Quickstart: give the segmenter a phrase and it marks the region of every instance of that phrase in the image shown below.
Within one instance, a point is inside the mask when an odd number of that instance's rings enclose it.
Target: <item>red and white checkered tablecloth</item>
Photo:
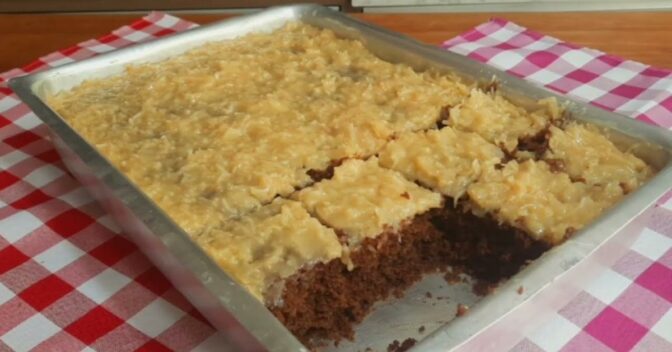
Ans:
[[[573,272],[558,285],[550,286],[548,296],[562,290],[584,269],[597,269],[590,278],[583,278],[584,284],[578,291],[550,298],[528,303],[527,309],[521,309],[527,316],[512,314],[464,349],[469,350],[481,350],[490,341],[499,341],[496,346],[504,346],[502,340],[508,339],[513,351],[672,351],[672,192],[668,192],[656,205],[635,221],[641,223],[635,230],[619,234],[609,242],[628,243],[627,248],[615,251],[608,246],[587,259],[586,264]],[[549,89],[663,128],[672,128],[672,71],[655,68],[561,41],[535,32],[505,20],[494,19],[442,44],[443,48],[488,64]],[[550,312],[543,312],[552,303],[557,308]],[[608,265],[598,263],[600,258],[607,258]]]
[[[6,86],[6,80],[11,77],[83,59],[94,55],[191,28],[194,24],[160,13],[152,13],[129,26],[121,28],[99,39],[85,42],[42,58],[20,70],[13,70],[0,75],[0,191],[0,351],[77,351],[84,350],[107,351],[216,351],[227,350],[227,340],[215,330],[138,250],[65,169],[38,119]]]
[[[0,351],[136,351],[200,351],[245,350],[245,346],[235,346],[204,319],[145,258],[63,167],[39,120],[6,86],[6,80],[15,76],[63,64],[193,27],[192,23],[162,13],[151,13],[142,19],[111,34],[46,56],[23,68],[0,74]],[[643,227],[635,233],[617,236],[614,241],[628,235],[632,244],[608,266],[598,271],[591,282],[567,299],[567,305],[537,318],[534,327],[509,342],[515,351],[639,350],[654,351],[672,350],[672,192],[659,201]],[[666,128],[672,127],[672,73],[558,41],[502,20],[494,20],[445,43],[444,47],[508,71],[549,88]]]

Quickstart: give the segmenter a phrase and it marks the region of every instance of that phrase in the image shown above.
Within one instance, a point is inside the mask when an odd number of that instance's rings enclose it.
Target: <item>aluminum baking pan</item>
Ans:
[[[152,202],[52,110],[44,100],[45,95],[69,89],[87,79],[104,77],[120,73],[126,65],[159,61],[208,42],[231,39],[253,32],[272,31],[287,22],[299,20],[335,31],[338,35],[359,40],[373,53],[388,61],[406,63],[420,70],[431,67],[454,72],[470,80],[490,83],[494,78],[503,93],[522,104],[531,104],[539,98],[555,96],[572,118],[602,126],[612,140],[624,148],[628,148],[659,170],[656,176],[563,244],[549,251],[483,300],[471,294],[468,285],[448,285],[436,277],[429,277],[410,289],[405,297],[379,304],[374,312],[357,330],[356,340],[327,348],[331,350],[384,349],[392,340],[413,337],[420,341],[412,351],[447,350],[460,345],[531,297],[592,252],[651,204],[669,188],[672,175],[672,134],[667,131],[557,95],[515,77],[459,55],[447,52],[317,5],[294,5],[269,9],[256,14],[230,19],[150,42],[111,52],[86,60],[11,80],[10,86],[48,126],[57,149],[72,172],[116,219],[124,230],[184,294],[218,329],[231,329],[234,325],[228,312],[245,328],[230,335],[242,343],[257,340],[259,345],[273,351],[299,351],[305,349],[265,307],[210,260],[202,250]],[[466,316],[448,322],[454,314],[454,307],[427,303],[418,297],[426,291],[446,293],[474,303]],[[429,328],[423,336],[416,335],[420,324]],[[516,289],[523,282],[525,293],[519,294]]]

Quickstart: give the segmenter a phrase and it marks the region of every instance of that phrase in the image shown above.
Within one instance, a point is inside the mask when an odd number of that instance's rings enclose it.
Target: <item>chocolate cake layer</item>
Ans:
[[[389,232],[373,238],[367,238],[350,255],[355,267],[350,272],[340,259],[317,264],[309,269],[305,269],[287,279],[278,305],[269,307],[276,317],[306,345],[312,347],[331,341],[354,338],[354,326],[363,320],[375,303],[390,297],[402,295],[405,289],[421,279],[424,274],[445,271],[451,266],[453,272],[465,272],[487,284],[496,283],[516,273],[525,264],[541,255],[549,246],[542,242],[534,240],[511,227],[500,226],[493,220],[478,217],[453,207],[451,202],[445,207],[431,210],[415,218],[396,232]]]
[[[425,215],[436,231],[441,232],[443,236],[442,240],[451,244],[451,249],[456,252],[450,264],[473,277],[486,283],[494,284],[517,273],[528,262],[537,258],[552,246],[543,241],[536,240],[519,230],[509,226],[500,224],[491,218],[478,217],[467,211],[463,211],[460,206],[455,209],[449,201],[444,208],[430,211]]]
[[[277,317],[300,341],[308,346],[315,346],[327,340],[337,341],[344,338],[352,339],[354,333],[353,326],[361,321],[370,311],[375,302],[385,299],[392,295],[401,295],[403,291],[421,278],[423,274],[436,271],[446,267],[455,253],[450,244],[425,216],[420,216],[397,233],[391,232],[372,238],[366,238],[350,256],[355,266],[350,272],[341,260],[333,260],[327,263],[320,263],[307,270],[303,270],[286,280],[280,304],[269,308]]]

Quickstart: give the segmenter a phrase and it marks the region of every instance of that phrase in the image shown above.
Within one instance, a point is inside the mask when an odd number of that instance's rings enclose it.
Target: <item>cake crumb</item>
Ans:
[[[421,325],[418,330],[419,333],[424,333],[425,329],[425,326],[423,325]]]
[[[387,352],[403,352],[408,350],[412,347],[417,343],[417,340],[413,338],[407,338],[407,339],[400,343],[398,340],[394,340],[391,344],[389,344],[387,348]]]
[[[524,290],[524,287],[523,286],[519,286],[517,290],[517,292],[519,295],[523,294]]]
[[[480,296],[486,296],[494,292],[498,284],[496,283],[487,282],[481,281],[477,281],[472,287],[472,292],[477,295]]]
[[[388,345],[387,350],[389,352],[396,352],[400,345],[398,340],[394,340],[393,342]]]
[[[465,315],[468,313],[469,307],[466,305],[460,303],[457,307],[456,317],[460,317]]]
[[[444,275],[444,280],[449,284],[455,284],[460,283],[462,279],[460,276],[460,272],[455,270],[451,270]]]

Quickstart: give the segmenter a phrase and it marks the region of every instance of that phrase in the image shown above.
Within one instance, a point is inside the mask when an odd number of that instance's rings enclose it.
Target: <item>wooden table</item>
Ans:
[[[543,14],[502,13],[495,16],[512,20],[524,26],[577,44],[595,48],[619,56],[664,68],[672,68],[672,40],[668,39],[672,31],[672,12],[656,13],[565,13]],[[141,16],[137,15],[42,15],[27,14],[23,15],[0,15],[0,72],[23,65],[40,56],[85,40],[100,36]],[[428,43],[437,44],[489,19],[493,15],[483,14],[361,14],[356,16],[363,19],[406,34]],[[180,17],[199,23],[207,23],[224,18],[228,15],[195,15],[179,14]]]

